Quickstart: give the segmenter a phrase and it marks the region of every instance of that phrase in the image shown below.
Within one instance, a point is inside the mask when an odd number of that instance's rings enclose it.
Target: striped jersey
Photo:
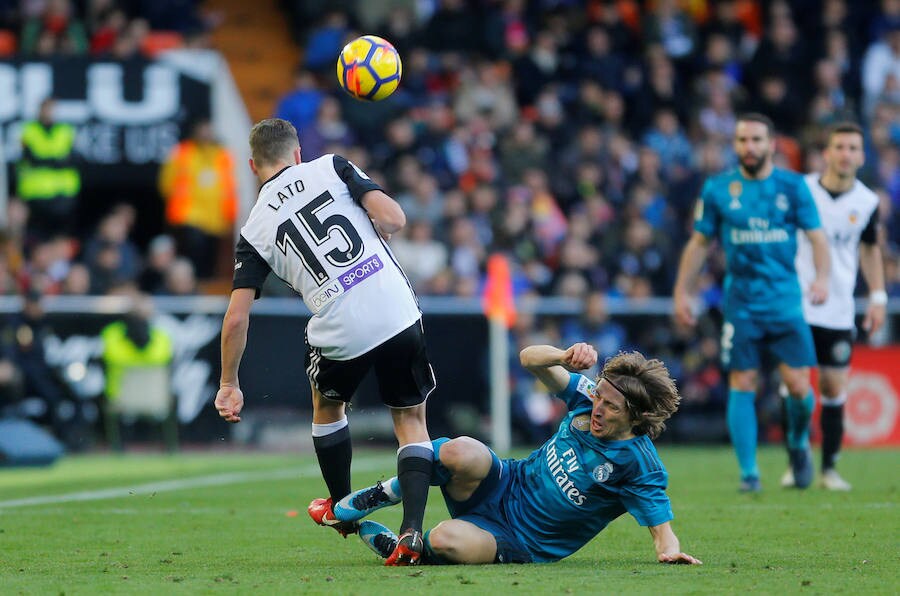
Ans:
[[[835,196],[821,185],[821,175],[814,173],[806,176],[805,181],[815,200],[824,231],[828,239],[831,261],[829,293],[826,303],[812,306],[807,291],[815,276],[812,247],[805,235],[798,235],[798,249],[796,264],[799,279],[804,292],[803,307],[805,320],[812,325],[833,329],[852,329],[854,325],[854,294],[859,266],[859,243],[877,244],[877,212],[879,201],[878,196],[857,179],[849,191]]]
[[[802,317],[802,294],[796,273],[797,231],[816,229],[821,226],[813,199],[801,175],[776,167],[766,179],[746,179],[738,167],[707,179],[696,207],[694,229],[709,238],[718,237],[723,247],[726,259],[725,296],[724,305],[727,318],[751,318],[765,320],[782,320]]]
[[[331,360],[349,360],[367,352],[415,323],[421,316],[416,297],[406,277],[361,204],[362,196],[368,191],[381,189],[365,173],[343,157],[329,154],[315,160],[284,168],[261,186],[257,201],[241,231],[236,251],[233,288],[255,288],[257,298],[268,273],[272,272],[299,293],[313,315],[307,326],[307,340],[310,346],[320,348],[323,355]]]

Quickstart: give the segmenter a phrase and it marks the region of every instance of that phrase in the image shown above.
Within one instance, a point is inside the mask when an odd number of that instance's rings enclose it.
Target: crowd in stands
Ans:
[[[523,318],[513,333],[521,345],[544,341],[557,345],[581,339],[593,342],[604,357],[632,347],[667,358],[694,405],[722,406],[716,325],[708,319],[697,335],[664,325],[623,326],[606,315],[606,302],[670,295],[678,257],[691,230],[693,205],[705,178],[737,163],[730,143],[737,115],[748,110],[770,115],[777,128],[778,164],[799,172],[817,170],[826,126],[844,120],[860,121],[866,129],[867,163],[860,176],[881,196],[880,216],[886,231],[887,274],[890,294],[900,296],[897,243],[900,239],[900,1],[803,0],[760,2],[733,0],[560,1],[556,2],[439,0],[420,2],[397,0],[377,7],[361,2],[288,2],[304,56],[295,91],[283,98],[276,113],[298,127],[305,160],[330,152],[343,153],[378,180],[404,206],[410,224],[392,239],[392,247],[420,295],[476,296],[481,291],[486,257],[497,250],[512,257],[515,290],[519,296],[566,296],[585,300],[585,315],[571,320]],[[333,57],[348,40],[365,32],[383,36],[398,48],[404,67],[401,88],[389,101],[369,105],[344,96],[334,84]],[[525,378],[516,387],[520,420],[556,420]],[[703,278],[703,297],[712,308],[719,304],[723,257],[718,253]]]
[[[291,120],[299,131],[304,161],[332,152],[346,156],[377,180],[403,206],[410,224],[390,243],[419,295],[475,297],[481,292],[486,258],[496,251],[511,256],[516,295],[582,298],[587,306],[580,319],[546,321],[523,315],[513,334],[521,343],[592,341],[605,356],[633,346],[658,355],[677,352],[696,400],[716,400],[721,385],[716,360],[716,326],[711,322],[696,336],[671,327],[628,327],[607,318],[607,302],[670,295],[677,259],[691,228],[693,204],[706,177],[736,164],[730,140],[737,113],[759,110],[777,124],[778,163],[799,172],[818,169],[824,129],[841,120],[856,120],[865,126],[867,162],[861,176],[881,197],[880,216],[886,231],[888,294],[900,294],[900,0],[615,0],[388,0],[281,0],[302,54],[293,91],[279,101],[275,115]],[[55,239],[27,246],[27,206],[12,200],[0,242],[0,291],[11,294],[28,287],[45,293],[106,294],[128,283],[154,294],[196,294],[197,268],[169,235],[160,235],[142,252],[130,240],[137,214],[127,206],[114,207],[84,239]],[[26,55],[94,54],[123,58],[147,51],[147,32],[174,31],[181,43],[206,44],[211,18],[202,15],[196,0],[0,0],[0,28],[13,38],[9,50]],[[391,99],[376,103],[359,102],[340,92],[334,74],[335,58],[346,41],[364,33],[380,34],[396,46],[403,60],[403,83]],[[715,308],[723,261],[719,254],[704,274],[704,299]],[[266,292],[285,293],[275,279]]]
[[[159,51],[173,47],[206,45],[206,34],[211,23],[206,22],[198,9],[200,0],[0,0],[0,56],[16,54],[28,57],[47,57],[81,55],[101,56],[116,59],[127,59],[137,55],[153,56]]]

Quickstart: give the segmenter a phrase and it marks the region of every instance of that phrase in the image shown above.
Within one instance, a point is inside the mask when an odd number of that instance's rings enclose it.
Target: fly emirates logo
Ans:
[[[580,469],[574,449],[568,449],[560,454],[557,451],[555,440],[548,447],[546,453],[546,461],[549,470],[554,480],[564,495],[574,504],[578,506],[583,505],[586,499],[586,495],[582,494],[578,488],[574,486],[574,483],[568,475]]]

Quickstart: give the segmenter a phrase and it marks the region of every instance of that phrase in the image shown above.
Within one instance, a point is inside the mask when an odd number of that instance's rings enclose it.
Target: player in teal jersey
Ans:
[[[435,440],[435,463],[431,484],[440,485],[451,517],[426,533],[422,563],[523,563],[556,561],[574,553],[623,513],[628,512],[642,525],[649,527],[659,562],[700,565],[700,561],[682,551],[670,524],[673,515],[666,490],[668,476],[651,440],[664,429],[664,422],[675,412],[681,396],[663,363],[634,352],[620,354],[608,360],[596,382],[574,371],[585,370],[596,364],[597,352],[588,344],[578,343],[564,351],[550,346],[531,346],[520,352],[521,363],[569,406],[556,434],[524,460],[501,460],[485,444],[468,437]],[[393,479],[352,493],[334,507],[336,518],[351,522],[400,501],[398,482]],[[378,555],[389,556],[397,539],[388,527],[366,520],[360,526],[360,536]]]
[[[738,118],[733,145],[740,164],[738,168],[710,178],[704,186],[695,211],[694,232],[681,257],[674,293],[675,317],[680,324],[695,325],[693,291],[712,239],[717,238],[723,247],[726,259],[724,314],[721,343],[722,364],[729,372],[728,426],[741,470],[741,490],[753,492],[762,489],[756,459],[757,425],[754,405],[762,349],[768,349],[779,362],[779,371],[791,397],[787,410],[787,442],[797,488],[806,488],[812,481],[813,468],[809,443],[809,426],[814,400],[809,380],[809,367],[817,364],[811,332],[803,317],[802,294],[795,267],[798,230],[803,230],[811,242],[816,275],[808,291],[813,304],[821,304],[827,299],[830,266],[828,245],[813,199],[801,176],[773,166],[773,125],[766,116],[748,113]]]

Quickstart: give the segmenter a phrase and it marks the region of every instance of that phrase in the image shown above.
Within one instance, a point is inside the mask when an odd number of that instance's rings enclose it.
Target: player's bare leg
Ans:
[[[449,497],[456,501],[465,501],[469,499],[490,471],[493,459],[489,448],[479,441],[470,437],[461,436],[453,439],[441,445],[439,457],[441,463],[451,474],[450,480],[444,487]]]
[[[326,399],[315,386],[311,384],[313,405],[313,423],[312,430],[314,446],[321,471],[330,495],[328,499],[316,499],[309,504],[308,513],[316,523],[332,527],[345,537],[349,534],[357,531],[358,526],[357,522],[341,522],[334,516],[333,504],[351,492],[350,474],[352,455],[352,449],[344,402]]]
[[[809,425],[814,403],[814,399],[809,382],[809,367],[791,367],[782,363],[778,366],[783,382],[787,389],[788,397],[785,403],[787,415],[786,439],[795,488],[805,489],[811,484],[814,470],[809,440]]]
[[[386,565],[413,565],[418,563],[423,549],[423,520],[430,484],[434,454],[425,419],[425,402],[409,408],[391,408],[395,431],[400,447],[398,451],[398,479],[401,491],[404,511],[400,534],[396,548],[386,561]]]
[[[449,563],[468,564],[489,564],[495,562],[497,551],[497,544],[493,535],[469,522],[461,520],[447,520],[440,523],[428,533],[428,540],[430,551],[439,558]]]

